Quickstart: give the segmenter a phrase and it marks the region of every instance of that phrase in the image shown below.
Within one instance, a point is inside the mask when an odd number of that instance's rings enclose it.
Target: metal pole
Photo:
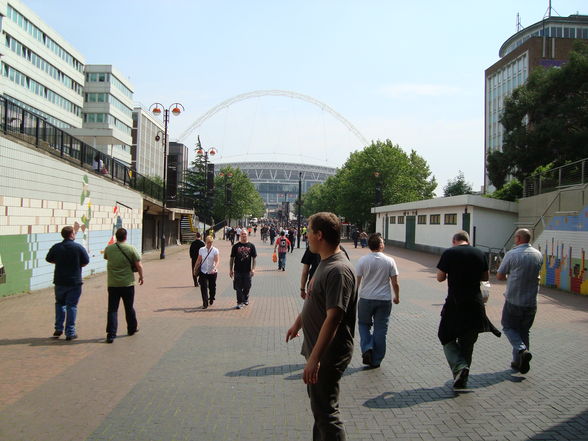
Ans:
[[[301,232],[301,196],[302,176],[302,172],[299,172],[299,176],[298,197],[298,204],[297,221],[298,225],[297,232],[297,248],[300,248]]]
[[[165,259],[165,235],[166,215],[165,211],[166,205],[166,196],[167,162],[167,154],[168,132],[169,110],[164,108],[164,151],[163,184],[162,214],[161,223],[161,246],[160,259]]]

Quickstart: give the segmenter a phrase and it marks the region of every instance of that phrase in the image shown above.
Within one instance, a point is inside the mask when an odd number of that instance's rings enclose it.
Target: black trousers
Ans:
[[[332,366],[322,364],[319,370],[318,381],[316,384],[308,384],[307,387],[312,412],[315,420],[313,428],[313,441],[346,441],[346,435],[342,420],[341,422],[339,407],[339,382],[344,371]]]
[[[200,286],[203,303],[203,306],[208,306],[209,302],[215,300],[216,293],[216,289],[217,273],[211,274],[207,274],[200,272],[198,278]]]
[[[137,323],[136,314],[133,306],[134,300],[134,286],[129,286],[127,287],[108,287],[108,309],[106,333],[108,337],[115,338],[117,334],[118,322],[118,310],[121,298],[124,305],[127,325],[127,330],[130,335],[137,331]]]
[[[199,286],[198,279],[198,275],[194,275],[194,268],[196,261],[197,260],[191,260],[191,272],[195,288]]]

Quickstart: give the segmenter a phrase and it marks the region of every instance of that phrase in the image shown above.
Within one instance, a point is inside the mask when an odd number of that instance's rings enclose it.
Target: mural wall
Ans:
[[[541,284],[548,287],[555,288],[580,294],[588,295],[588,278],[586,256],[588,248],[588,205],[576,215],[567,215],[557,216],[553,218],[539,237],[533,244],[543,252],[544,262],[541,272]]]
[[[52,286],[53,266],[45,261],[45,256],[52,245],[62,240],[60,233],[62,226],[72,225],[77,233],[76,240],[86,248],[90,256],[90,264],[83,269],[83,276],[105,271],[107,262],[103,259],[103,249],[114,240],[114,233],[118,227],[124,227],[129,231],[128,242],[141,251],[143,198],[140,194],[116,184],[105,177],[67,163],[34,149],[0,137],[0,265],[3,269],[0,275],[0,296]]]

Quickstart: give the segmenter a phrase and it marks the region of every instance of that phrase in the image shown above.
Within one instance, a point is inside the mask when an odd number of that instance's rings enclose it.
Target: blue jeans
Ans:
[[[358,305],[358,325],[360,336],[360,345],[362,354],[371,349],[372,351],[372,366],[379,366],[385,355],[386,351],[386,338],[392,306],[392,302],[384,300],[375,300],[360,298]]]
[[[280,253],[282,252],[278,253],[278,269],[285,269],[286,263],[286,258],[287,254],[286,252]]]
[[[519,352],[526,349],[528,350],[530,346],[529,337],[530,329],[534,321],[536,311],[536,307],[528,307],[515,305],[506,301],[503,308],[501,324],[504,332],[513,348],[513,362],[519,363]]]
[[[75,324],[77,313],[77,306],[82,290],[82,284],[71,286],[55,285],[55,331],[64,332],[64,320],[65,322],[65,335],[68,336],[76,335]]]

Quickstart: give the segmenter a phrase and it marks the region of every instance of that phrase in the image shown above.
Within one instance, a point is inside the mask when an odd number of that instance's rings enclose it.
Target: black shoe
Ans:
[[[462,368],[457,374],[454,380],[453,387],[456,389],[462,389],[467,387],[467,383],[469,374],[469,369],[467,368]]]
[[[203,305],[202,308],[204,310],[208,308],[208,305]]]
[[[363,364],[370,366],[372,366],[372,356],[373,352],[372,349],[370,349],[368,350],[362,354],[362,360]]]
[[[74,340],[78,338],[78,336],[79,335],[76,334],[72,335],[66,336],[66,341],[69,341]]]
[[[52,337],[55,338],[59,338],[63,333],[63,331],[56,331],[54,332]]]
[[[519,356],[520,360],[519,365],[519,370],[521,374],[525,374],[529,372],[530,368],[530,361],[532,358],[532,354],[526,349],[519,352]]]
[[[105,341],[105,342],[110,344],[114,342],[114,337],[108,336],[107,337]]]
[[[138,328],[133,331],[129,331],[128,334],[130,336],[132,336],[140,331],[139,330]]]
[[[281,271],[285,271],[285,267],[281,269],[283,270]]]
[[[519,364],[513,361],[510,366],[511,366],[511,367],[515,372],[519,372]]]
[[[214,303],[214,299],[211,298],[209,301],[209,305],[212,306]]]

